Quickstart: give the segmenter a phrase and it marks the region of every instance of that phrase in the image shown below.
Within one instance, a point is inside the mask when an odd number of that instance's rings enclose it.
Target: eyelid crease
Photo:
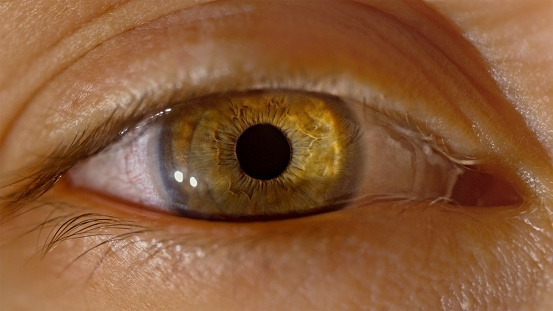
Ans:
[[[177,95],[183,98],[199,95],[207,95],[208,87],[219,92],[225,91],[227,85],[249,89],[259,87],[290,87],[298,81],[304,79],[304,84],[311,84],[307,90],[325,92],[329,89],[333,89],[332,95],[340,96],[354,83],[355,93],[367,98],[373,104],[377,104],[377,100],[383,96],[387,97],[381,105],[390,105],[400,109],[402,98],[389,95],[399,92],[382,95],[381,84],[360,88],[361,78],[365,72],[374,72],[368,67],[362,74],[359,70],[351,70],[355,73],[344,74],[349,70],[337,70],[331,66],[327,68],[313,70],[306,66],[306,68],[298,67],[305,62],[299,64],[280,60],[283,68],[272,66],[269,62],[261,61],[260,65],[267,65],[267,70],[250,70],[253,61],[239,62],[232,58],[228,60],[218,57],[216,62],[208,57],[203,61],[194,62],[194,64],[180,66],[178,61],[183,59],[182,55],[194,54],[194,49],[204,49],[204,43],[198,43],[196,48],[194,44],[169,44],[165,46],[157,41],[180,42],[185,38],[170,40],[161,39],[152,41],[144,38],[150,38],[157,33],[143,32],[151,27],[157,31],[157,27],[168,36],[181,29],[179,25],[189,18],[193,19],[199,19],[192,9],[190,15],[183,15],[187,10],[183,10],[177,15],[168,17],[128,32],[107,41],[92,51],[61,74],[33,100],[35,107],[26,112],[26,116],[44,118],[46,126],[51,127],[54,132],[44,133],[38,133],[42,139],[31,147],[36,149],[45,150],[55,144],[54,137],[68,132],[65,127],[60,129],[59,123],[70,122],[73,128],[82,130],[92,118],[102,119],[116,105],[132,107],[127,97],[129,90],[120,88],[135,88],[137,93],[144,91],[161,94],[165,94],[172,91],[163,87],[172,84],[182,90]],[[397,32],[403,30],[401,18],[392,18],[393,14],[378,14],[378,8],[370,10],[395,27]],[[290,81],[270,71],[288,68],[288,62],[297,73]],[[383,31],[370,30],[379,26],[367,24],[369,36],[384,37],[390,36]],[[401,48],[401,40],[395,43],[384,40],[382,48],[392,47],[396,46]],[[321,81],[323,75],[332,76],[321,82],[307,83],[304,78],[311,80],[317,75]],[[377,52],[369,52],[365,58],[379,60],[383,57]],[[13,134],[7,145],[11,144],[26,134]],[[47,113],[40,109],[44,105],[51,105],[53,113]],[[161,51],[155,50],[155,54],[150,54],[153,50],[147,49],[148,46],[164,47]],[[150,70],[149,60],[161,69],[152,70],[152,74],[148,74]],[[126,70],[133,68],[137,69],[140,74],[136,77]],[[233,49],[233,44],[240,43],[240,46],[245,46],[242,41],[232,41],[228,47]],[[230,77],[230,72],[236,71],[240,77],[240,81],[236,81],[236,76]],[[94,73],[98,74],[105,83],[98,83]],[[406,36],[405,40],[414,40],[417,34]],[[351,83],[343,83],[347,78],[353,78],[357,81]],[[208,40],[207,45],[219,44],[218,40],[212,43]],[[123,57],[128,57],[129,61],[117,61]],[[405,62],[412,67],[412,60],[406,59]],[[471,138],[470,146],[475,145],[476,140]],[[348,2],[327,2],[340,5]],[[101,63],[96,64],[94,59],[102,59]],[[310,35],[310,31],[305,31],[304,37]],[[165,66],[170,66],[171,70],[165,71]],[[379,79],[364,84],[371,85]],[[342,64],[349,65],[350,61],[344,61]],[[23,133],[35,131],[24,129]],[[242,54],[238,53],[236,57],[240,59]],[[469,122],[465,121],[463,125],[467,127]],[[406,28],[404,32],[410,32],[410,28]],[[303,57],[301,53],[294,59]],[[163,55],[158,60],[155,55]],[[206,83],[197,90],[199,84]],[[271,77],[263,79],[264,74]],[[428,84],[432,85],[432,81],[428,80]],[[426,40],[421,45],[427,45]],[[358,16],[359,21],[364,19]],[[184,28],[181,32],[187,33]],[[203,10],[200,5],[199,12]],[[362,36],[363,31],[357,35]],[[276,58],[274,54],[270,59]],[[312,73],[308,75],[301,72]],[[346,7],[343,13],[347,13]],[[344,14],[335,17],[337,19]],[[228,53],[230,57],[234,53]],[[396,100],[388,100],[392,97]],[[451,118],[448,114],[445,118]],[[253,0],[252,4],[258,3]],[[59,92],[53,90],[64,90]],[[450,142],[456,141],[452,138]]]

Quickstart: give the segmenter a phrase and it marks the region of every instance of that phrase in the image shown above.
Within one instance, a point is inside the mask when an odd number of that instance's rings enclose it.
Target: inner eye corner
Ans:
[[[462,171],[459,175],[451,193],[451,200],[457,204],[470,207],[495,207],[504,206],[517,207],[522,205],[524,201],[521,190],[516,187],[517,181],[484,166],[477,164],[471,165],[462,165]]]
[[[417,132],[421,134],[420,138],[429,143],[429,147],[447,158],[460,172],[452,189],[449,199],[457,205],[468,207],[493,207],[506,206],[517,207],[522,205],[524,201],[522,196],[523,190],[516,187],[520,180],[518,176],[505,174],[505,169],[498,164],[494,165],[490,163],[500,163],[501,159],[489,158],[485,157],[481,158],[457,154],[453,152],[451,147],[446,143],[447,139],[436,137],[426,128],[420,125],[412,118],[407,118],[409,127],[415,126]]]
[[[422,143],[424,155],[433,154],[445,159],[449,166],[454,167],[457,172],[455,173],[456,179],[448,194],[442,197],[434,196],[435,200],[445,199],[446,201],[458,206],[475,207],[520,206],[524,200],[514,186],[515,182],[496,173],[494,169],[485,168],[484,161],[472,157],[455,154],[447,143],[447,139],[434,135],[430,129],[409,114],[402,116],[393,111],[389,111],[381,107],[368,107],[377,114],[376,121],[390,127],[392,132],[414,144]]]

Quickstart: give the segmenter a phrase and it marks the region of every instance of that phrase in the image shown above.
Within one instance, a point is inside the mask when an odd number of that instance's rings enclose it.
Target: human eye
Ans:
[[[252,2],[209,3],[171,13],[105,40],[60,71],[38,90],[4,141],[2,167],[16,163],[23,169],[3,187],[3,217],[9,229],[8,247],[15,243],[38,244],[43,260],[33,259],[30,267],[49,268],[70,285],[82,285],[76,292],[91,302],[111,288],[107,304],[114,309],[178,309],[185,305],[195,309],[294,309],[398,308],[413,305],[437,308],[503,307],[510,300],[501,293],[504,288],[515,288],[515,303],[538,295],[531,285],[542,281],[544,267],[532,266],[548,256],[545,213],[536,202],[545,198],[550,169],[546,150],[493,80],[480,54],[428,6],[391,2],[362,4],[350,2]],[[283,174],[304,149],[295,147],[290,131],[302,126],[302,120],[316,112],[337,120],[329,133],[344,139],[329,139],[346,151],[337,180],[318,180],[310,198],[322,199],[312,204],[297,204],[289,210],[283,205],[268,213],[254,209],[253,214],[243,214],[251,204],[228,211],[239,204],[231,199],[216,203],[205,198],[222,198],[216,186],[219,167],[210,168],[209,151],[227,152],[236,170],[256,180],[274,180]],[[207,138],[187,139],[198,133],[208,133],[228,124],[229,110],[250,101],[247,118],[258,118],[262,112],[251,105],[288,104],[292,116],[307,115],[290,125],[272,124],[285,135],[291,150],[287,167],[265,177],[243,168],[235,148],[246,129],[269,122],[252,121],[237,130],[227,149],[205,144]],[[405,156],[411,161],[367,160],[386,153]],[[294,163],[295,167],[312,164],[303,174],[330,166],[307,161]],[[327,208],[346,195],[347,201],[341,208]],[[385,200],[363,201],[359,197],[384,195]],[[194,203],[185,198],[203,186]],[[134,301],[128,305],[117,303],[121,296]],[[378,148],[369,149],[373,139],[380,139]],[[383,166],[377,179],[366,179]],[[310,110],[308,100],[321,104]],[[257,197],[262,208],[266,194]],[[220,179],[232,180],[232,171]],[[520,139],[511,136],[515,127]],[[211,118],[196,117],[209,112]],[[39,121],[39,129],[28,124]]]
[[[434,149],[435,140],[403,127],[363,104],[345,101],[337,97],[299,91],[277,90],[253,90],[210,95],[181,104],[158,113],[123,137],[117,144],[70,170],[69,177],[73,185],[158,210],[195,218],[245,221],[295,217],[360,205],[369,205],[370,201],[387,200],[453,200],[458,204],[490,205],[489,199],[479,193],[469,197],[466,193],[475,189],[463,189],[458,176],[464,173],[460,163],[474,163],[474,160],[448,158]],[[517,198],[515,191],[504,186],[495,196],[506,204],[511,197]]]

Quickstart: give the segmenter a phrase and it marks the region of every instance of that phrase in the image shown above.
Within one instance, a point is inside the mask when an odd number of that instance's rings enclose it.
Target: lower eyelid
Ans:
[[[490,284],[511,284],[514,280],[503,278],[510,273],[518,273],[517,293],[531,295],[530,283],[540,281],[539,271],[520,274],[518,266],[510,265],[508,260],[528,262],[531,251],[543,257],[546,253],[539,250],[549,242],[545,234],[532,230],[530,225],[541,227],[539,219],[523,219],[521,209],[499,208],[492,210],[462,209],[440,204],[430,206],[426,203],[388,203],[305,218],[266,223],[236,224],[218,224],[169,216],[159,216],[155,219],[121,211],[107,206],[103,208],[79,198],[73,198],[59,189],[53,189],[58,196],[49,193],[50,209],[61,200],[74,201],[64,209],[66,223],[72,217],[88,220],[75,229],[98,225],[86,237],[62,242],[45,257],[63,258],[57,269],[65,277],[86,274],[90,276],[89,285],[112,281],[121,282],[123,275],[115,271],[126,271],[125,276],[141,286],[124,286],[118,290],[128,291],[127,297],[145,293],[143,289],[148,288],[152,298],[164,295],[163,291],[181,291],[186,296],[188,287],[202,280],[215,280],[213,286],[224,293],[232,291],[228,286],[239,286],[267,278],[275,282],[292,282],[296,288],[310,285],[315,290],[329,290],[332,286],[322,273],[331,273],[333,282],[348,282],[344,276],[355,271],[365,279],[366,290],[374,290],[395,280],[401,280],[410,285],[397,288],[398,298],[408,294],[404,291],[417,289],[422,297],[434,299],[435,291],[447,299],[454,299],[452,290],[446,284],[465,284],[467,288],[457,290],[478,293],[483,285],[473,282],[476,277],[485,277]],[[539,242],[529,246],[525,239],[529,229]],[[455,271],[464,277],[449,280],[455,273],[442,276],[441,270]],[[38,219],[49,213],[46,205],[32,212],[42,214]],[[106,226],[106,219],[117,219],[119,227]],[[57,226],[43,230],[44,237],[48,230],[56,231],[61,228],[59,222]],[[85,211],[97,216],[82,216]],[[418,283],[421,273],[426,281]],[[88,251],[81,259],[76,257]],[[499,268],[505,273],[496,273]],[[57,204],[58,212],[63,211]]]

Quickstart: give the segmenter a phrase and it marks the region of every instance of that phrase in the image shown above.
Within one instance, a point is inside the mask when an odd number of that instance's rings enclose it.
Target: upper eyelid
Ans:
[[[167,98],[155,98],[151,93],[159,93],[163,94],[169,92],[172,87],[161,90],[155,87],[145,92],[149,94],[136,95],[125,91],[110,95],[110,90],[102,89],[94,89],[91,93],[89,88],[94,86],[84,85],[82,91],[87,92],[94,95],[94,91],[103,93],[95,97],[88,94],[79,95],[79,100],[75,101],[72,97],[58,98],[48,98],[47,102],[38,102],[34,105],[51,105],[50,103],[60,102],[64,103],[61,108],[67,110],[68,105],[72,110],[62,112],[55,114],[54,119],[56,123],[68,119],[64,114],[71,116],[80,110],[84,110],[89,111],[90,109],[85,107],[88,101],[89,106],[104,106],[109,110],[103,112],[103,114],[110,113],[113,105],[127,107],[131,107],[138,102],[139,97],[151,97],[150,104],[157,101],[164,102]],[[266,79],[263,85],[257,87],[267,88],[269,87],[286,88],[291,88],[300,87],[305,88],[310,91],[318,91],[327,92],[337,96],[344,96],[343,92],[339,89],[346,90],[351,87],[351,82],[344,83],[342,86],[337,84],[343,77],[346,81],[349,77],[345,76],[335,76],[325,81],[314,79],[314,75],[301,75],[301,74],[287,80],[276,80]],[[351,97],[362,98],[374,105],[392,105],[391,99],[386,99],[384,103],[378,103],[382,102],[377,91],[368,90],[365,84],[365,89],[363,94],[357,94]],[[198,91],[194,94],[189,94],[181,95],[181,99],[210,94],[210,89],[204,89],[201,95],[202,90]],[[210,84],[213,84],[214,77],[220,73],[208,70],[202,73],[204,79],[208,75]],[[303,80],[304,81],[309,80],[313,81],[308,85],[294,85]],[[251,80],[262,80],[262,76],[251,77]],[[242,73],[242,75],[253,75],[252,71]],[[178,84],[189,83],[186,81],[173,81]],[[102,108],[92,108],[101,113]],[[110,80],[117,79],[117,77],[109,77]],[[198,88],[197,84],[188,86]],[[86,83],[98,83],[94,80]],[[61,87],[68,87],[67,82]],[[80,121],[71,120],[72,124]],[[104,104],[97,105],[98,102],[104,102]],[[191,79],[197,79],[197,77],[188,77]],[[168,80],[161,83],[171,83]],[[338,89],[332,93],[328,91]],[[148,80],[145,85],[151,84]],[[115,45],[115,51],[119,50]],[[107,53],[113,53],[112,49]],[[220,80],[226,78],[220,76]],[[244,84],[252,84],[250,81]],[[219,88],[218,92],[224,91]],[[79,89],[75,89],[74,92],[79,91]],[[122,44],[127,44],[124,40]],[[103,55],[99,55],[104,60]],[[246,87],[247,90],[252,87]],[[90,101],[95,103],[91,105]],[[61,89],[58,85],[57,89]]]
[[[139,103],[143,101],[148,102],[149,95],[150,97],[149,102],[153,101],[152,96],[155,98],[151,93],[147,93],[142,96],[136,97],[131,96],[131,100],[135,102],[135,103]],[[315,81],[315,83],[312,82],[309,87],[313,88],[315,87],[324,88],[325,83],[320,81]],[[279,86],[279,83],[286,84],[286,81],[272,81],[268,78],[267,83],[269,85],[275,85]],[[87,156],[92,154],[96,151],[86,150],[86,152],[83,152],[79,155],[83,156]],[[155,109],[157,109],[168,102],[162,104],[158,103],[157,107],[150,107],[152,112]],[[332,81],[328,82],[327,80],[326,85],[331,85]],[[70,165],[65,165],[65,169],[69,169]],[[171,99],[172,95],[166,96],[166,98]],[[118,130],[123,130],[124,128],[122,125]],[[117,137],[113,137],[109,140],[112,141]],[[59,151],[58,153],[52,153],[56,156],[59,155]],[[52,178],[51,175],[48,175],[50,179]],[[140,107],[139,104],[134,107]],[[128,113],[126,117],[128,119]],[[374,97],[377,99],[379,97]],[[104,125],[100,125],[99,127]],[[378,105],[378,103],[375,104]],[[78,150],[78,148],[75,149]],[[340,95],[342,94],[337,94]],[[376,103],[371,103],[374,104]],[[141,109],[136,109],[139,110]]]
[[[314,81],[312,76],[306,79],[300,76],[296,79],[311,81],[309,85],[300,86],[296,85],[293,86],[300,88],[309,88],[313,91],[320,90],[329,90],[329,86],[336,88],[337,86],[336,82],[331,80],[329,81]],[[140,103],[147,102],[151,102],[155,101],[153,94],[153,92],[147,92],[139,97],[133,96],[129,97],[138,105],[134,105],[136,111],[141,110]],[[90,148],[82,145],[87,148],[81,148],[77,145],[70,144],[69,146],[73,149],[73,154],[77,157],[89,156],[96,152],[95,148],[90,149]],[[64,165],[60,165],[56,162],[52,167],[57,167],[62,169],[53,170],[48,174],[44,175],[46,179],[51,181],[55,179],[54,176],[60,173],[56,171],[66,171],[73,163],[69,162]],[[288,81],[272,81],[269,78],[265,84],[280,87],[287,86]],[[65,153],[58,150],[52,153],[47,159],[58,158],[68,158],[66,157],[59,157]],[[370,99],[364,98],[374,105],[384,105],[384,103],[379,103],[380,97],[376,96]],[[98,129],[92,129],[90,132],[96,135],[104,132],[104,124],[98,126]],[[165,99],[170,101],[173,95],[164,96]],[[347,84],[339,87],[346,89],[351,86]],[[113,136],[113,134],[108,135],[97,135],[100,136]],[[293,80],[292,84],[296,84],[298,82]],[[117,132],[124,129],[121,126]],[[127,104],[121,106],[134,106]],[[115,125],[112,122],[108,122],[108,124]],[[108,141],[112,141],[116,138],[112,138]],[[334,93],[341,93],[340,90]],[[343,94],[334,94],[337,95],[343,96]],[[114,118],[109,120],[112,121],[117,118]],[[129,116],[127,113],[126,120]],[[172,90],[175,90],[174,86]],[[41,177],[43,174],[39,174]]]

